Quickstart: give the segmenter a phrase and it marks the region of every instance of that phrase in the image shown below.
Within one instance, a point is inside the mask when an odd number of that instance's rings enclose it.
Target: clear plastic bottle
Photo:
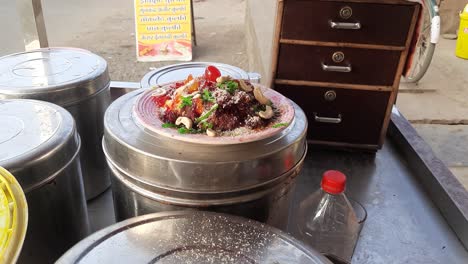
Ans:
[[[321,183],[321,189],[317,191],[302,201],[299,207],[297,218],[298,225],[295,234],[298,238],[305,242],[318,251],[332,259],[344,261],[349,261],[351,259],[360,229],[360,225],[353,208],[350,202],[344,194],[346,182],[346,177],[343,173],[333,170],[329,170],[324,173]]]

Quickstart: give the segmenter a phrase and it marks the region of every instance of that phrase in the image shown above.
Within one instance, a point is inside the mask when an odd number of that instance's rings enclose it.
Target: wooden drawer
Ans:
[[[278,64],[276,79],[304,80],[324,82],[392,86],[393,84],[401,53],[400,51],[384,50],[373,50],[354,48],[343,48],[316,46],[288,44],[280,44]],[[341,71],[346,67],[350,67],[350,72],[344,72],[328,71],[324,70],[324,65],[331,66],[339,66]],[[332,57],[338,52],[342,52],[344,56],[344,60],[338,63],[333,61]]]
[[[381,131],[389,99],[391,92],[385,92],[361,90],[342,89],[284,85],[276,85],[275,89],[298,104],[305,112],[307,116],[309,124],[308,131],[308,139],[314,140],[349,143],[355,144],[378,145]],[[327,91],[332,91],[336,94],[336,98],[330,101],[325,98]]]
[[[281,38],[333,42],[344,42],[368,44],[390,45],[395,46],[405,46],[405,44],[412,18],[415,9],[415,5],[402,5],[370,3],[358,3],[333,1],[333,2],[317,0],[287,0],[284,4],[283,21],[282,25]],[[347,26],[354,26],[359,23],[360,29],[338,29],[330,27],[332,22],[337,23],[348,23]],[[351,11],[351,17],[345,19],[340,16],[340,12],[344,8]],[[345,10],[343,14],[350,14],[350,12]]]

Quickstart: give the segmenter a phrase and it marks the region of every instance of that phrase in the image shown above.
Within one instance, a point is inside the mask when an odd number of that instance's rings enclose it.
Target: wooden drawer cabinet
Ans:
[[[376,148],[379,144],[380,133],[384,120],[385,112],[391,92],[385,92],[347,89],[284,85],[277,85],[275,89],[295,102],[307,113],[308,123],[308,139],[315,141],[340,142],[351,144],[361,144]]]
[[[336,42],[343,42],[388,45],[404,46],[407,38],[408,32],[416,5],[395,5],[383,4],[384,1],[374,1],[377,3],[359,3],[343,1],[285,0],[281,38]]]
[[[277,72],[277,79],[307,80],[312,81],[375,85],[392,86],[395,78],[395,74],[400,60],[400,51],[390,50],[373,50],[354,48],[344,48],[301,45],[281,44],[279,50],[279,62]]]
[[[383,143],[390,120],[391,110],[396,98],[401,74],[405,65],[420,9],[419,4],[405,0],[278,0],[278,9],[275,39],[273,44],[272,87],[297,103],[305,112],[309,121],[308,140],[313,143],[356,148],[379,149]]]

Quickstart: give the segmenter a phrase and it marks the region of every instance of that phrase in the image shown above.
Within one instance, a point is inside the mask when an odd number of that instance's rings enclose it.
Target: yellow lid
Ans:
[[[464,19],[468,19],[468,4],[467,4],[462,12],[460,12],[460,18]]]
[[[15,263],[21,250],[27,229],[28,216],[28,212],[26,200],[24,193],[21,187],[14,177],[4,168],[0,167],[0,263]]]

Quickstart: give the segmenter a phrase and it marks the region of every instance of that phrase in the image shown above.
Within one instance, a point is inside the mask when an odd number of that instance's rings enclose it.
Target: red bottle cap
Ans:
[[[342,193],[345,189],[346,181],[346,177],[342,172],[335,170],[327,170],[323,175],[321,183],[321,188],[326,192],[332,194],[338,194]]]

